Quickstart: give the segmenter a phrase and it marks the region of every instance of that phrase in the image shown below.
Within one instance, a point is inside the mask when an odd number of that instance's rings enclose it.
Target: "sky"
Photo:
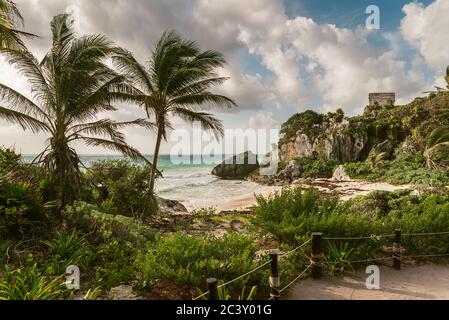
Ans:
[[[231,110],[212,110],[228,129],[239,128],[276,129],[293,114],[310,109],[320,112],[327,112],[342,108],[348,116],[361,113],[368,102],[368,93],[381,91],[396,92],[398,103],[406,103],[436,85],[442,85],[445,69],[449,62],[449,18],[449,0],[425,0],[417,1],[395,0],[345,0],[335,1],[313,0],[113,0],[15,0],[25,19],[25,29],[41,37],[27,42],[28,48],[40,59],[50,46],[49,23],[55,14],[67,12],[73,14],[76,21],[75,27],[78,34],[105,34],[119,45],[134,52],[141,62],[148,61],[152,46],[166,29],[174,29],[184,36],[197,41],[201,48],[218,50],[225,55],[228,64],[218,73],[231,78],[222,86],[214,91],[226,95],[238,102],[238,107]],[[43,149],[46,136],[23,132],[20,128],[0,120],[0,145],[11,147],[24,154],[35,154]],[[30,89],[25,79],[0,58],[0,82],[30,95]],[[142,129],[125,129],[128,142],[146,154],[150,154],[154,145],[154,135]],[[131,120],[145,115],[133,105],[118,105],[118,110],[112,114],[102,115],[118,120]],[[380,15],[380,29],[367,29],[365,22],[369,16],[365,9],[370,5],[377,5]],[[85,154],[106,153],[102,150],[76,146],[79,152]],[[189,130],[190,126],[178,119],[173,119],[174,127]],[[162,153],[169,153],[175,142],[163,144]]]

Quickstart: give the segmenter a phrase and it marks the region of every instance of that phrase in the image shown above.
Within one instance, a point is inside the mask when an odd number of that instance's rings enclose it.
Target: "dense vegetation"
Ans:
[[[313,189],[305,191],[297,189],[285,189],[267,198],[261,196],[257,197],[257,205],[254,209],[255,215],[253,222],[265,232],[269,232],[282,242],[288,243],[293,245],[304,242],[312,232],[323,232],[326,237],[355,237],[392,234],[394,229],[401,229],[403,233],[445,232],[449,230],[449,193],[442,194],[426,193],[422,195],[412,195],[409,190],[391,193],[382,191],[375,191],[367,196],[360,196],[345,202],[338,201],[336,198],[324,195]],[[326,245],[327,267],[334,270],[335,264],[342,258],[340,254],[345,254],[345,261],[356,260],[363,260],[389,254],[384,252],[385,246],[391,246],[392,238],[378,239],[374,238],[352,241],[328,242]],[[435,254],[449,253],[449,248],[447,244],[449,234],[440,236],[415,238],[406,236],[403,241],[404,253]],[[343,269],[356,267],[348,263]]]
[[[308,159],[288,159],[294,160],[303,168],[301,176],[317,178],[322,177],[329,177],[329,166],[335,161],[344,163],[350,177],[366,179],[373,181],[387,181],[393,183],[410,183],[414,184],[447,185],[447,178],[449,166],[449,92],[440,88],[437,92],[432,92],[426,97],[417,98],[407,105],[396,105],[392,103],[382,106],[377,104],[366,108],[363,115],[345,118],[341,110],[335,113],[321,114],[309,110],[292,116],[282,127],[281,131],[283,135],[279,143],[282,152],[284,145],[291,143],[299,135],[306,135],[314,150]],[[362,146],[353,160],[355,163],[346,163],[354,156],[346,154],[342,156],[341,152],[352,152],[351,144],[358,144]],[[332,143],[336,153],[329,153]],[[310,170],[308,163],[315,166],[315,170]],[[449,82],[449,67],[446,78]]]
[[[215,75],[214,69],[225,64],[222,55],[211,51],[200,51],[195,43],[183,39],[172,32],[166,32],[156,46],[148,69],[138,63],[129,52],[116,46],[101,35],[77,37],[67,25],[68,15],[56,16],[52,22],[53,43],[44,59],[40,62],[24,47],[22,39],[26,34],[17,30],[20,14],[12,1],[0,0],[0,52],[27,77],[33,89],[32,99],[4,85],[0,85],[0,117],[33,132],[43,131],[49,135],[48,145],[32,164],[26,164],[13,149],[0,148],[0,299],[82,299],[111,298],[111,289],[122,284],[128,285],[145,298],[191,298],[203,290],[205,279],[211,275],[227,282],[267,261],[266,250],[276,248],[288,250],[308,239],[311,232],[320,231],[329,236],[361,236],[391,233],[396,227],[408,232],[449,231],[449,196],[445,188],[414,195],[409,191],[391,193],[377,192],[345,202],[313,190],[285,189],[267,198],[259,196],[246,233],[232,232],[219,237],[189,234],[175,224],[176,233],[154,227],[152,218],[164,218],[153,193],[154,181],[157,176],[157,162],[150,163],[136,150],[127,144],[120,129],[129,125],[138,125],[157,130],[155,157],[170,125],[168,115],[175,114],[189,121],[200,121],[203,127],[221,135],[222,124],[212,115],[198,110],[206,105],[235,105],[231,99],[208,92],[210,88],[227,80]],[[349,175],[371,180],[447,186],[448,94],[441,91],[402,107],[388,105],[363,116],[349,119],[348,130],[361,131],[374,137],[372,144],[388,139],[394,140],[395,154],[387,157],[383,152],[367,154],[364,162],[345,164]],[[369,258],[382,253],[391,243],[374,237],[368,241],[331,243],[326,246],[326,268],[333,273],[354,267],[348,260]],[[301,128],[318,137],[325,126],[344,123],[345,117],[341,110],[324,115],[309,111],[293,116],[283,128],[284,140],[292,137]],[[267,297],[267,269],[262,269],[224,289],[220,293],[223,298]],[[118,151],[141,162],[124,160],[96,162],[88,169],[84,168],[73,145],[76,140]],[[149,118],[121,123],[107,119],[97,120],[99,112],[117,110],[112,104],[119,101],[131,101],[144,108]],[[448,235],[429,238],[403,239],[406,252],[429,253],[448,253]],[[329,177],[338,163],[332,160],[297,158],[302,178]],[[288,282],[309,262],[300,251],[281,259],[281,280]],[[81,287],[79,291],[68,290],[64,283],[67,266],[77,265],[81,272]],[[191,214],[195,219],[212,220],[217,216],[213,210],[203,209]],[[106,63],[111,57],[120,73]]]

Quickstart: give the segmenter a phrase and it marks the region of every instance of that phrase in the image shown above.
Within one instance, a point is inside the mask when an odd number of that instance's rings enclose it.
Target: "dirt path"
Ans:
[[[366,290],[365,281],[368,275],[361,273],[340,278],[330,278],[319,280],[315,280],[309,279],[302,281],[292,288],[288,297],[289,300],[424,300],[449,300],[449,265],[423,265],[425,266],[406,267],[399,271],[397,271],[389,267],[380,267],[380,290]]]

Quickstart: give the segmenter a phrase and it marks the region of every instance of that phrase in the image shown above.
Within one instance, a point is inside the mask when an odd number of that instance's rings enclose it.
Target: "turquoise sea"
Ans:
[[[223,156],[212,159],[208,159],[198,155],[173,159],[168,155],[161,155],[158,160],[158,168],[163,172],[163,178],[157,179],[156,191],[161,197],[180,201],[190,210],[198,209],[208,207],[216,207],[221,210],[228,209],[228,204],[232,207],[231,202],[237,202],[241,199],[251,198],[254,193],[264,193],[269,188],[251,182],[222,180],[212,175],[211,172],[215,165],[231,156]],[[117,155],[82,155],[81,159],[86,167],[89,167],[93,162],[101,160],[114,160],[123,159],[123,156]],[[35,155],[23,155],[24,161],[30,162],[34,159]],[[147,159],[152,160],[151,155]]]

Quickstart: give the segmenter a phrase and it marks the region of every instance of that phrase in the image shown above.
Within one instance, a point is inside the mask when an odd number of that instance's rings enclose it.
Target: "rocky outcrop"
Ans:
[[[253,172],[259,169],[259,163],[256,155],[249,151],[235,156],[231,158],[226,160],[222,163],[213,169],[212,174],[221,178],[226,179],[243,179]]]
[[[288,141],[280,146],[280,159],[285,162],[293,160],[295,158],[309,158],[314,159],[319,158],[327,160],[335,160],[341,162],[350,162],[360,160],[363,152],[368,142],[368,134],[350,130],[348,121],[343,121],[342,123],[332,124],[327,127],[323,127],[322,134],[315,137],[309,135],[301,130]]]
[[[181,203],[179,201],[166,199],[160,197],[156,197],[156,200],[159,208],[162,213],[166,214],[170,214],[187,213],[188,211],[186,207]]]
[[[276,178],[281,181],[286,181],[290,183],[300,178],[301,176],[301,166],[295,161],[293,160],[289,162],[289,163],[285,168],[278,173]]]

